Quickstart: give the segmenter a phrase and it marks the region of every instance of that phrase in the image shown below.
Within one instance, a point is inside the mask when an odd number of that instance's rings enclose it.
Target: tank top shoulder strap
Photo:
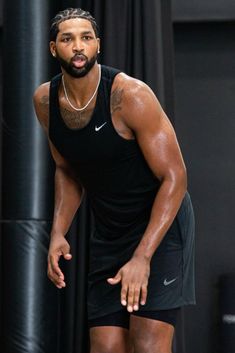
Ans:
[[[102,79],[104,79],[108,85],[108,87],[111,91],[112,84],[116,75],[120,73],[121,71],[115,68],[113,68],[108,66],[102,65]]]
[[[59,102],[58,97],[58,90],[61,80],[61,78],[62,74],[60,73],[52,78],[50,83],[49,98],[49,136],[51,139],[51,133],[55,126],[57,126],[58,116],[57,111],[58,113],[58,106]]]
[[[116,75],[121,72],[121,70],[111,67],[104,65],[102,65],[102,72],[105,78],[107,78],[109,80],[113,81]]]
[[[50,106],[50,117],[52,117],[54,112],[55,112],[57,106],[58,96],[58,88],[61,81],[61,78],[62,74],[60,73],[52,78],[50,84],[49,98]]]
[[[110,104],[110,98],[112,86],[114,80],[117,74],[118,74],[122,71],[119,70],[108,66],[102,65],[102,76],[103,86],[102,91],[103,89],[102,95],[103,93],[102,103],[104,104],[106,111],[107,114],[110,115],[110,108],[109,110]]]

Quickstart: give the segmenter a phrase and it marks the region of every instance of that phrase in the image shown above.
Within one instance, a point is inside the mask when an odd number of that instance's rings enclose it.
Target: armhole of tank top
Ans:
[[[53,118],[54,114],[53,113],[55,112],[57,103],[57,99],[56,95],[58,94],[58,85],[60,80],[61,74],[58,74],[52,78],[50,82],[49,97],[49,110],[48,129],[48,134],[50,138],[50,132],[51,122]],[[50,103],[53,102],[53,105]]]
[[[110,85],[108,95],[108,100],[109,104],[106,108],[109,118],[111,127],[115,134],[120,140],[120,141],[124,141],[130,144],[137,144],[136,138],[132,139],[127,139],[121,136],[117,131],[113,123],[111,111],[111,93],[113,84],[115,79],[118,74],[123,72],[123,71],[111,68],[112,70],[112,75],[109,75],[110,83]]]
[[[119,137],[120,141],[125,141],[129,142],[134,140],[132,140],[124,139],[117,131],[113,123],[111,111],[111,94],[114,81],[117,75],[122,72],[121,70],[110,68],[110,70],[108,70],[108,74],[106,77],[107,81],[109,81],[109,85],[107,90],[106,93],[106,98],[107,102],[106,107],[106,112],[108,116],[110,122],[110,126],[113,131],[117,137],[118,139]]]
[[[108,115],[113,128],[114,128],[112,121],[111,110],[111,97],[112,87],[115,79],[118,74],[122,72],[123,71],[114,68],[105,66],[105,72],[106,70],[105,78],[109,81],[109,85],[107,91],[107,97],[106,95],[107,101],[108,103],[106,107],[106,111]]]

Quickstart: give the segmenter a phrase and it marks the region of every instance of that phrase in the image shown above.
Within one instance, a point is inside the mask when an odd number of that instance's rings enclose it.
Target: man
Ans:
[[[50,48],[52,54],[60,62],[62,73],[38,88],[34,96],[35,111],[48,137],[52,155],[56,164],[55,181],[55,209],[48,258],[48,276],[59,289],[65,287],[65,278],[58,264],[60,256],[71,260],[70,247],[65,236],[86,191],[95,219],[95,231],[90,240],[90,262],[88,282],[88,310],[90,331],[91,353],[170,353],[177,315],[181,306],[194,303],[194,277],[193,268],[194,222],[190,198],[186,190],[187,184],[185,167],[173,128],[152,91],[147,85],[117,70],[97,63],[97,58],[100,48],[97,27],[94,19],[89,13],[82,10],[69,8],[61,12],[52,20]]]

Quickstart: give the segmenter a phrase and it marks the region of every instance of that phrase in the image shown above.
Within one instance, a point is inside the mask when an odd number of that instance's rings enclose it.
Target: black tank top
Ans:
[[[101,237],[108,238],[115,238],[138,232],[143,232],[148,222],[154,198],[159,187],[159,182],[148,166],[136,141],[122,138],[116,131],[112,123],[110,108],[110,97],[113,80],[120,71],[106,66],[101,66],[101,80],[98,91],[95,108],[91,119],[87,126],[81,129],[71,129],[65,123],[60,113],[58,94],[58,89],[61,82],[61,74],[52,79],[50,89],[50,103],[49,136],[52,142],[61,155],[67,159],[75,171],[78,179],[86,190],[95,218],[96,228]]]

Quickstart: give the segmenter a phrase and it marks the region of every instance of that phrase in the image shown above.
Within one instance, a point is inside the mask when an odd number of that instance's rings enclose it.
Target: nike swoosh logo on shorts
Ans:
[[[107,122],[104,123],[100,126],[99,127],[95,126],[95,130],[96,132],[103,128],[104,126],[104,124],[105,126]]]
[[[164,286],[168,286],[169,285],[177,280],[177,277],[169,281],[166,279],[164,281]]]

